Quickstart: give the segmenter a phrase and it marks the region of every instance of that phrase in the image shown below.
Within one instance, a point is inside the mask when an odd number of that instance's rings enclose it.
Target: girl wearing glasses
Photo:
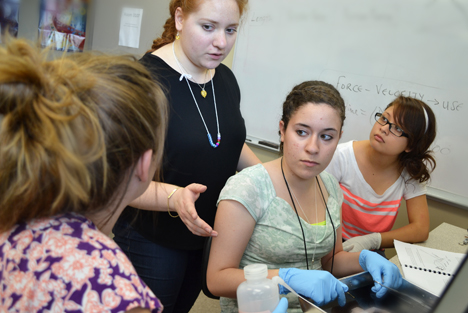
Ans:
[[[326,170],[337,178],[344,195],[344,201],[342,207],[344,250],[354,252],[366,249],[375,250],[393,247],[393,239],[411,243],[420,242],[427,239],[429,231],[429,215],[426,194],[426,183],[430,178],[430,174],[436,166],[436,162],[429,149],[436,136],[436,124],[435,115],[428,105],[421,101],[413,98],[400,96],[388,105],[385,111],[375,115],[376,122],[370,133],[369,140],[359,141],[352,141],[338,145],[336,153]],[[409,224],[397,229],[392,230],[402,199],[406,200]]]

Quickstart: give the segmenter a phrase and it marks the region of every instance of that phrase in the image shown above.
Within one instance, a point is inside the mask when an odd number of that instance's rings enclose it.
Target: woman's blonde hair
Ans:
[[[167,119],[167,101],[161,88],[152,78],[145,68],[132,57],[101,55],[83,53],[48,61],[46,53],[22,40],[12,40],[4,47],[0,47],[0,167],[0,232],[9,229],[18,223],[41,217],[48,217],[67,212],[74,212],[82,214],[99,211],[115,200],[119,201],[123,195],[116,192],[128,184],[130,171],[145,151],[152,149],[159,168],[162,157]]]

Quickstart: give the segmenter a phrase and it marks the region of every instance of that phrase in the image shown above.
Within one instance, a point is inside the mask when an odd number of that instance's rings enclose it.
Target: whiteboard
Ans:
[[[374,123],[373,114],[381,111],[399,94],[420,99],[429,105],[436,115],[438,126],[436,139],[432,147],[438,165],[432,176],[428,195],[449,203],[468,208],[468,168],[466,161],[468,154],[468,1],[462,0],[300,0],[250,0],[248,13],[238,35],[233,62],[233,69],[242,91],[241,107],[246,123],[248,137],[256,143],[260,140],[279,143],[278,128],[283,100],[294,85],[306,80],[323,80],[335,86],[340,92],[346,103],[346,117],[342,142],[367,139]]]

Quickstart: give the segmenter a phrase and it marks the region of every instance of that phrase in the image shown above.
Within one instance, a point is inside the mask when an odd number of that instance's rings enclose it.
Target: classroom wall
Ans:
[[[18,37],[25,38],[33,41],[37,39],[38,35],[39,13],[38,15],[39,9],[39,0],[22,0],[20,7],[19,14]]]
[[[153,40],[159,36],[163,31],[163,26],[169,15],[169,0],[94,0],[88,12],[95,15],[88,18],[91,34],[91,44],[90,49],[103,51],[109,53],[118,53],[133,54],[140,58],[151,47]],[[139,48],[131,48],[118,45],[119,40],[120,20],[123,7],[143,9],[141,25],[141,30],[139,42]]]
[[[89,3],[87,15],[86,30],[85,50],[99,50],[107,53],[126,54],[132,54],[138,57],[142,56],[151,46],[153,40],[162,33],[164,24],[169,15],[168,5],[170,0],[94,0]],[[121,11],[123,7],[138,8],[143,9],[139,48],[131,48],[118,45],[119,37]],[[40,4],[40,0],[22,0],[20,4],[19,19],[18,37],[25,38],[34,41],[38,39],[39,8]],[[54,56],[58,56],[63,53],[56,51],[52,51]]]
[[[39,16],[40,0],[21,0],[20,5],[19,13],[18,38],[26,39],[34,42],[38,40]],[[89,49],[92,35],[88,33],[85,42],[85,49]],[[61,56],[64,52],[53,50],[51,50],[50,55],[55,58]],[[92,26],[92,19],[93,15],[88,15],[87,22],[87,29],[91,23]]]

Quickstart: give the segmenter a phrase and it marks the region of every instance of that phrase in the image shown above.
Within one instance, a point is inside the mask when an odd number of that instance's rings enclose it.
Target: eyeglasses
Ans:
[[[386,118],[381,114],[383,113],[376,113],[375,115],[375,119],[380,125],[384,126],[388,124],[389,124],[389,129],[391,133],[398,137],[402,137],[403,136],[409,138],[408,134],[405,133],[400,127],[393,123],[390,123],[387,118]]]

